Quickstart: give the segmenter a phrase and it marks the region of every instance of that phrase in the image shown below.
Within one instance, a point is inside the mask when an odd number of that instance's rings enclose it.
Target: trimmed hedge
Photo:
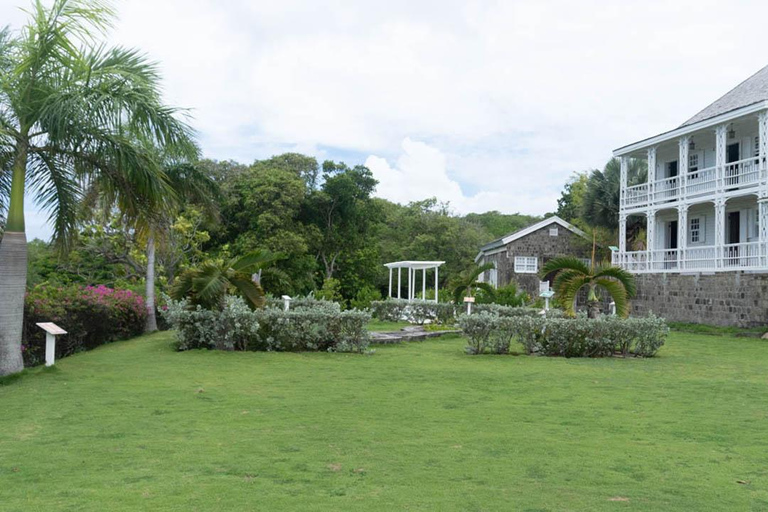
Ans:
[[[309,297],[297,297],[292,299],[290,305],[290,310],[315,310],[322,309],[331,312],[341,312],[341,307],[339,303],[331,301],[307,296]],[[280,309],[280,310],[284,309],[284,299],[271,297],[267,299],[266,308]]]
[[[469,340],[466,350],[468,354],[497,353],[508,353],[512,341],[517,340],[529,354],[570,357],[609,357],[615,355],[653,357],[664,343],[669,330],[664,320],[652,315],[642,318],[623,318],[612,316],[591,320],[584,317],[570,318],[547,318],[528,316],[504,317],[486,312],[460,317],[459,324]]]
[[[69,285],[71,286],[39,286],[28,292],[25,298],[24,325],[22,348],[25,366],[35,366],[44,362],[45,354],[45,333],[35,324],[41,322],[52,322],[62,327],[69,334],[58,337],[56,345],[56,358],[58,359],[108,343],[137,336],[143,332],[147,315],[144,300],[142,296],[129,290],[113,289],[102,285],[98,286]]]
[[[455,323],[457,316],[466,311],[466,304],[459,305],[451,303],[437,303],[426,301],[409,301],[405,299],[389,299],[384,301],[375,301],[371,303],[371,309],[374,317],[383,321],[405,321],[421,325],[428,321],[432,323],[449,324]],[[504,306],[495,304],[474,304],[472,308],[473,314],[477,313],[486,312],[501,316],[515,317],[520,316],[536,316],[540,313],[536,308]],[[560,311],[550,310],[549,316],[561,315]]]
[[[366,326],[372,316],[367,312],[355,310],[341,311],[338,304],[328,301],[308,300],[286,312],[275,303],[263,309],[251,311],[239,297],[227,297],[225,307],[220,311],[211,311],[200,308],[190,309],[185,301],[178,302],[169,300],[167,309],[163,314],[177,332],[177,349],[182,350],[202,348],[209,349],[271,351],[325,351],[365,353],[371,340]]]

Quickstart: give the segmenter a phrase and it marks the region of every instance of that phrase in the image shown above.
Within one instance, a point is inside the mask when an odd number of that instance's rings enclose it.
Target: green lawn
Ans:
[[[454,336],[426,342],[377,348],[376,355],[194,352],[173,353],[168,333],[118,343],[60,361],[53,370],[35,370],[0,387],[0,503],[2,511],[239,510],[549,510],[620,511],[768,510],[768,344],[765,340],[674,333],[658,358],[647,360],[575,360],[506,356],[465,357],[462,340]]]

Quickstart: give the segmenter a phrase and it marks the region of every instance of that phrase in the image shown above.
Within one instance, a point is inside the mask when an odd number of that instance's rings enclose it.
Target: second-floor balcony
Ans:
[[[672,176],[633,186],[627,188],[624,196],[624,208],[635,208],[672,202],[685,198],[694,198],[715,193],[719,191],[725,192],[756,187],[766,176],[765,164],[761,166],[759,158],[752,157],[726,164],[720,168],[714,167],[692,170],[685,176]]]

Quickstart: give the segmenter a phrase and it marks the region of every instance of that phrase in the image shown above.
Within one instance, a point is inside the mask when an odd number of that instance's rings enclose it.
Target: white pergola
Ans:
[[[417,274],[418,269],[422,271],[422,277],[421,281],[422,289],[422,300],[426,300],[427,270],[434,269],[434,283],[435,297],[434,301],[438,302],[438,270],[441,265],[445,263],[444,261],[401,261],[386,263],[385,265],[389,270],[389,298],[401,298],[402,283],[401,276],[401,269],[408,269],[407,300],[415,300],[417,287],[416,288]],[[397,288],[396,295],[393,296],[393,270],[397,268]]]

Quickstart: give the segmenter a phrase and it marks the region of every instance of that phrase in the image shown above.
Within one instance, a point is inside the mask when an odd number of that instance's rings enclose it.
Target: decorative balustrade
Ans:
[[[679,175],[654,181],[651,187],[648,182],[625,188],[623,208],[635,208],[656,204],[672,202],[685,197],[695,197],[710,194],[715,194],[719,190],[725,192],[757,186],[761,181],[766,179],[765,163],[761,164],[759,158],[752,157],[735,162],[729,163],[722,167],[720,175],[722,183],[718,184],[718,168],[712,167],[689,172],[684,181]]]
[[[661,249],[649,251],[632,251],[612,254],[612,262],[628,271],[636,273],[656,272],[709,272],[729,270],[743,270],[766,269],[765,258],[761,253],[760,242],[746,242],[735,244],[728,244],[720,247],[710,246],[689,247],[684,250],[678,249]]]

